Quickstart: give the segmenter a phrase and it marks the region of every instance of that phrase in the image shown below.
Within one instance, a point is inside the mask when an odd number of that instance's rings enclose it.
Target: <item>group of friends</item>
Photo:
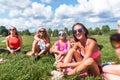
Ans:
[[[50,36],[49,38],[49,36],[46,29],[43,27],[39,28],[37,32],[34,36],[34,40],[32,44],[32,50],[25,53],[28,55],[34,56],[34,60],[39,60],[42,54],[54,54],[55,60],[54,66],[57,68],[55,69],[65,74],[66,75],[77,75],[84,74],[96,77],[97,76],[101,76],[102,73],[105,80],[116,80],[120,79],[120,65],[118,64],[104,66],[104,67],[102,66],[101,55],[100,51],[101,49],[100,45],[97,43],[96,39],[92,38],[88,36],[88,31],[86,27],[81,23],[76,23],[72,26],[72,30],[73,36],[68,39],[67,40],[67,35],[65,31],[64,30],[60,30],[58,33],[59,40],[55,41],[51,48]],[[20,52],[22,48],[22,39],[20,35],[19,36],[16,27],[12,26],[11,26],[9,30],[9,34],[6,38],[6,42],[7,50],[12,54],[16,54]],[[120,21],[118,21],[118,25],[119,29],[118,28],[118,33],[111,35],[110,39],[111,45],[112,43],[113,48],[115,48],[117,56],[120,58]]]

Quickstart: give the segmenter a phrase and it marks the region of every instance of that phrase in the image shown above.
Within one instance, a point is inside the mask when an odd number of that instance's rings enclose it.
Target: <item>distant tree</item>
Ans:
[[[101,35],[102,34],[100,29],[101,28],[97,27],[94,29],[94,33],[97,35]]]
[[[58,36],[58,30],[56,28],[53,32],[53,36],[56,37]]]
[[[68,32],[68,36],[71,36],[72,34],[72,30],[69,30]]]
[[[49,36],[52,36],[52,29],[50,27],[47,32],[48,32]]]
[[[67,34],[68,34],[68,28],[66,26],[64,29]]]
[[[117,29],[113,29],[112,30],[111,29],[109,33],[110,35],[116,33],[117,33]]]
[[[8,31],[5,26],[0,26],[0,35],[5,36],[9,35],[8,34]]]
[[[103,25],[101,30],[102,30],[103,35],[104,34],[107,34],[110,30],[109,26],[107,25]]]
[[[27,29],[23,31],[22,30],[22,35],[31,35],[30,31]]]
[[[88,28],[89,34],[90,35],[94,35],[95,34],[93,29],[92,28]]]

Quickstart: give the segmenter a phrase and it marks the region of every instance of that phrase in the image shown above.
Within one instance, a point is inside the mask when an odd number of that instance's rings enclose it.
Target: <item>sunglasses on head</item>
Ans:
[[[77,30],[73,30],[73,33],[76,34],[77,32],[81,33],[82,32],[82,28],[81,28]]]
[[[116,33],[116,34],[111,35],[110,40],[112,47],[116,49],[119,48],[120,48],[120,34]]]
[[[66,33],[62,32],[57,35],[59,36],[66,36]]]

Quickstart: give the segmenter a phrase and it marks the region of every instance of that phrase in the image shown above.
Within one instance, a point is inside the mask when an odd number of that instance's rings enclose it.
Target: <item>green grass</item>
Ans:
[[[54,65],[53,64],[55,60],[53,56],[51,55],[42,55],[42,56],[39,61],[35,61],[32,59],[33,58],[22,53],[20,54],[15,55],[4,53],[0,53],[0,58],[6,59],[8,60],[4,63],[0,64],[0,80],[49,80],[51,78],[50,71],[54,70],[56,68],[52,66]],[[109,36],[92,36],[97,39],[98,43],[104,46],[104,47],[101,51],[101,58],[103,62],[112,61],[114,61],[119,62],[119,61],[116,55],[115,56],[115,52],[114,50],[111,46],[109,42]],[[27,51],[31,50],[33,40],[33,36],[22,36],[23,42],[23,50]],[[95,77],[88,77],[82,78],[75,76],[67,76],[63,79],[67,80],[102,80],[102,77],[98,77],[95,79],[93,78]],[[5,43],[2,43],[0,42],[1,50],[2,48],[6,49]],[[57,36],[56,38],[51,38],[51,44],[52,44],[57,40]],[[0,38],[0,41],[5,39],[6,38]]]

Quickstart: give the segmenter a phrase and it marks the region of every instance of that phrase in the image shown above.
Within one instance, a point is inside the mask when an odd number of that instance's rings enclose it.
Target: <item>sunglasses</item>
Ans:
[[[73,30],[73,33],[76,34],[77,32],[81,33],[82,32],[82,28],[81,28],[77,30]]]
[[[118,34],[113,34],[110,38],[110,40],[112,47],[116,49],[119,48],[120,48],[120,34],[116,33]]]
[[[8,29],[11,30],[16,30],[14,29]]]
[[[66,36],[66,33],[62,32],[57,35],[59,36]]]
[[[44,30],[42,31],[38,31],[41,33],[45,33],[47,31]]]

